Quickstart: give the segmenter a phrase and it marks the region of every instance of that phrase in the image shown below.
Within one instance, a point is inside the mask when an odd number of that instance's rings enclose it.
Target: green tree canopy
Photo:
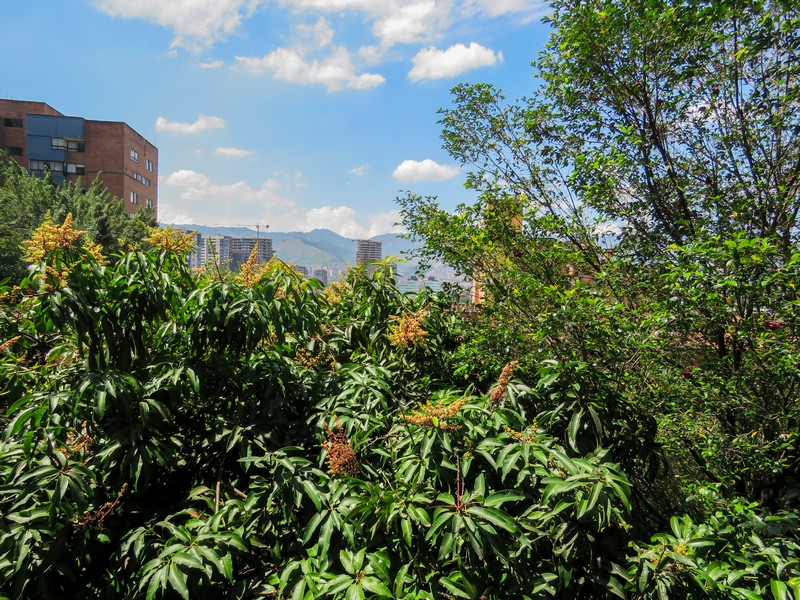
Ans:
[[[25,276],[26,267],[22,259],[21,245],[45,219],[49,215],[56,222],[62,222],[67,214],[72,214],[77,228],[86,231],[95,243],[100,244],[107,256],[112,257],[122,250],[141,241],[147,234],[147,227],[156,225],[152,209],[140,209],[134,217],[127,215],[122,201],[111,196],[98,178],[85,191],[79,183],[66,182],[57,186],[50,179],[31,176],[12,159],[2,154],[0,158],[0,280],[7,278],[17,283]]]

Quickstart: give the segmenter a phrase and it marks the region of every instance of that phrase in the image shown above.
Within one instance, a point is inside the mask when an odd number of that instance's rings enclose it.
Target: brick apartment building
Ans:
[[[42,176],[48,169],[55,183],[80,180],[84,186],[90,185],[98,175],[110,193],[123,200],[127,212],[132,214],[142,207],[158,208],[158,149],[124,122],[90,120],[79,117],[66,116],[43,102],[20,101],[0,99],[0,148],[13,157],[32,174]]]

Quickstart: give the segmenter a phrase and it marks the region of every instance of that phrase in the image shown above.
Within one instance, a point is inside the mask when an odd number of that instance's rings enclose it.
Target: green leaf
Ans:
[[[483,503],[483,506],[488,507],[496,507],[501,505],[506,502],[514,502],[526,500],[526,495],[510,490],[504,490],[502,491],[495,492],[487,496]]]
[[[467,508],[467,513],[473,516],[487,521],[511,533],[515,533],[519,531],[519,527],[515,520],[506,513],[496,508],[480,506],[471,506]]]
[[[355,584],[349,587],[345,595],[345,600],[364,600],[365,596],[364,595],[362,586],[359,584]]]
[[[375,577],[365,577],[360,581],[364,589],[373,594],[390,598],[392,597],[390,589],[385,584]]]
[[[454,513],[448,510],[442,509],[436,509],[440,512],[435,517],[433,523],[426,536],[426,539],[435,539],[438,531],[454,516]]]
[[[774,580],[770,582],[770,590],[775,600],[793,600],[788,587],[783,581]]]
[[[184,600],[189,600],[189,593],[187,585],[187,575],[175,564],[173,563],[169,565],[169,573],[168,577],[171,587],[179,593]]]
[[[324,589],[325,593],[329,595],[335,595],[345,590],[353,584],[353,579],[350,575],[340,574],[327,583]]]
[[[354,576],[356,569],[354,566],[352,553],[348,550],[344,549],[339,552],[340,561],[346,572]]]
[[[410,569],[411,565],[410,563],[406,563],[398,569],[396,576],[395,575],[393,590],[395,598],[399,598],[403,597],[403,593],[405,588],[405,579],[409,569]]]
[[[412,525],[410,519],[404,518],[400,520],[403,539],[408,547],[411,547],[412,541]]]

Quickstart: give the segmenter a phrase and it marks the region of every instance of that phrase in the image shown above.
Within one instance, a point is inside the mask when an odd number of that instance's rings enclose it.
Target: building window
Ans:
[[[63,138],[51,138],[51,148],[54,150],[66,150],[70,152],[85,152],[85,143],[81,140],[70,140]]]
[[[149,160],[150,159],[146,160],[146,168],[148,172],[153,172],[153,163]]]
[[[42,173],[46,170],[56,174],[64,174],[64,163],[60,161],[29,160],[29,169],[31,172]]]
[[[130,157],[133,162],[137,162],[138,164],[139,159],[138,152],[132,148],[130,150]]]
[[[146,206],[147,208],[151,208],[153,207],[153,203],[151,199],[147,198],[146,201]]]
[[[143,184],[144,185],[149,187],[151,183],[149,179],[144,177],[138,173],[134,172],[133,175],[133,179]]]
[[[23,128],[23,120],[15,118],[4,118],[4,126],[8,127]]]
[[[85,175],[85,165],[81,164],[77,164],[69,163],[67,166],[67,173],[77,175]]]
[[[23,148],[21,147],[7,147],[6,150],[9,155],[14,156],[22,156],[23,154]]]
[[[138,196],[137,192],[131,191],[130,194],[130,200],[132,204],[138,205]]]

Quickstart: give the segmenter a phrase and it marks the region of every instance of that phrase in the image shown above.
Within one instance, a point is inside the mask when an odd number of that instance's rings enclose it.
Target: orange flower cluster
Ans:
[[[390,326],[389,340],[391,344],[404,350],[409,347],[422,346],[426,345],[425,337],[428,333],[422,326],[423,319],[427,316],[427,312],[423,308],[415,312],[404,312],[401,317],[393,316],[391,318],[395,323]]]
[[[55,225],[49,215],[45,220],[33,233],[31,239],[23,242],[25,253],[23,259],[30,263],[37,263],[44,259],[48,253],[58,249],[68,249],[74,247],[76,242],[87,232],[73,229],[73,218],[70,212],[61,226]]]
[[[47,259],[48,255],[58,250],[68,250],[78,246],[78,241],[85,235],[85,231],[73,229],[73,218],[70,212],[61,226],[55,225],[49,215],[45,220],[33,233],[30,240],[23,241],[24,259],[30,263],[39,263]],[[50,290],[66,285],[66,279],[71,270],[72,266],[61,263],[61,270],[49,264],[45,264],[45,273],[39,274],[38,278],[46,282],[45,289]],[[86,251],[91,254],[97,263],[102,265],[107,263],[100,246],[87,238],[83,246]]]
[[[328,473],[332,475],[344,475],[354,477],[358,475],[360,471],[360,466],[356,455],[351,443],[342,429],[337,417],[336,423],[333,429],[324,423],[325,437],[321,447],[327,452],[326,461]]]
[[[1,344],[0,345],[0,352],[3,352],[11,348],[15,342],[19,339],[19,336],[15,336],[6,341]]]
[[[311,369],[319,365],[329,367],[335,369],[336,361],[334,357],[327,347],[322,346],[320,351],[316,353],[302,346],[297,349],[295,356],[295,362],[299,365],[308,369]],[[317,335],[313,339],[320,339]]]
[[[247,260],[241,264],[239,273],[236,278],[243,286],[248,288],[252,287],[258,283],[265,272],[258,260],[258,243],[256,243],[253,248]]]
[[[112,514],[120,503],[124,494],[127,490],[127,482],[122,486],[117,496],[114,500],[105,503],[92,513],[88,511],[84,512],[82,519],[76,523],[76,527],[80,532],[88,528],[94,530],[102,530],[104,527],[104,522],[107,517]]]
[[[173,252],[182,253],[190,253],[194,248],[194,235],[191,233],[183,233],[171,227],[163,228],[156,226],[148,228],[148,235],[144,241],[154,247]]]
[[[339,281],[330,282],[323,292],[323,297],[331,304],[339,304],[349,292],[348,284],[340,277]]]
[[[87,421],[83,421],[81,425],[81,433],[73,429],[68,435],[64,446],[59,446],[57,450],[67,458],[72,454],[84,452],[92,446],[95,440],[87,431]]]
[[[299,275],[290,265],[279,259],[273,256],[263,266],[261,271],[263,275],[273,277],[277,275],[289,275],[295,277]]]
[[[536,438],[538,427],[536,420],[534,420],[533,423],[521,431],[517,431],[507,426],[503,426],[504,431],[510,436],[516,440],[524,444],[527,444],[531,442]]]
[[[447,405],[434,405],[429,402],[422,406],[416,411],[408,415],[403,415],[402,419],[408,423],[419,426],[428,428],[433,427],[443,429],[452,430],[459,429],[460,426],[448,423],[447,421],[457,414],[466,402],[467,398],[463,397]]]
[[[506,393],[512,375],[514,371],[519,365],[519,361],[511,361],[504,367],[499,378],[497,385],[491,390],[489,399],[494,409],[497,407],[503,399]]]

